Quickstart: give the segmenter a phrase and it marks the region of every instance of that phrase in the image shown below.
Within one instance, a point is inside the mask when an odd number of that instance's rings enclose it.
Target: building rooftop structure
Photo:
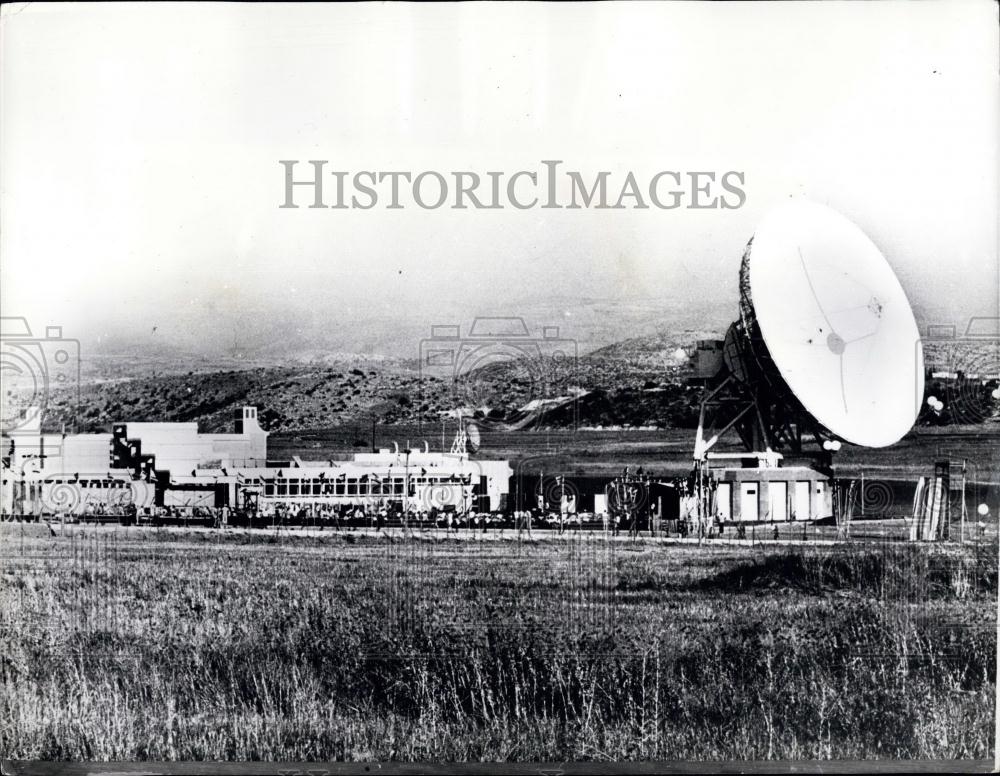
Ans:
[[[40,514],[57,508],[51,496],[56,484],[71,485],[78,507],[88,500],[105,502],[113,491],[129,491],[130,499],[139,491],[145,506],[220,506],[241,507],[263,501],[292,505],[314,503],[371,508],[414,509],[496,510],[504,508],[512,471],[508,461],[474,460],[467,454],[430,452],[425,442],[423,449],[387,449],[357,453],[348,461],[305,461],[296,456],[285,465],[268,465],[268,433],[260,427],[256,407],[242,407],[237,413],[234,433],[201,433],[196,422],[115,422],[110,433],[86,434],[48,434],[41,431],[41,413],[36,410],[4,442],[8,452],[3,459],[3,509],[10,514],[17,507]]]

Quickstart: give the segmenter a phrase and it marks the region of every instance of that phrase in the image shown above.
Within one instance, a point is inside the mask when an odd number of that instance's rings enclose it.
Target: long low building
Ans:
[[[237,413],[235,434],[200,434],[196,423],[116,423],[109,434],[42,434],[40,412],[30,410],[15,432],[4,438],[1,508],[5,514],[45,514],[78,513],[110,508],[215,507],[265,510],[279,506],[292,510],[304,506],[360,507],[365,509],[485,511],[506,510],[512,470],[508,461],[472,459],[467,453],[433,453],[428,450],[385,449],[357,454],[345,461],[267,461],[267,432],[260,427],[256,407],[243,407]]]

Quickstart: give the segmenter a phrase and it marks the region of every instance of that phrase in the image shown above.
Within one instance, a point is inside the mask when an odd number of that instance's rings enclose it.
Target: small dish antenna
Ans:
[[[465,421],[460,415],[459,420],[459,428],[453,441],[451,450],[451,454],[456,455],[464,455],[474,453],[480,448],[481,437],[478,427],[473,421]]]
[[[473,422],[468,422],[465,426],[467,437],[467,448],[470,453],[474,453],[478,451],[481,445],[481,438],[478,426]]]

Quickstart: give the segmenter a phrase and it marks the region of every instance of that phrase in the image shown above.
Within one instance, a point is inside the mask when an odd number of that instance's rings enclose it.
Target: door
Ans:
[[[807,481],[798,481],[794,483],[795,489],[794,516],[795,520],[809,520],[811,516],[809,506],[810,497],[809,489],[811,484]]]
[[[815,517],[820,518],[832,515],[832,502],[831,493],[824,481],[817,481],[815,484],[815,507],[814,509]]]
[[[772,481],[768,483],[769,487],[769,509],[770,519],[774,521],[785,521],[788,519],[787,508],[787,482],[781,481]]]
[[[745,482],[741,484],[741,492],[740,519],[746,521],[755,521],[759,520],[758,498],[758,483],[754,482]]]
[[[594,494],[594,514],[601,514],[607,512],[607,503],[605,494]]]
[[[716,488],[716,512],[720,521],[727,522],[732,519],[732,487],[731,483],[725,482],[719,482]]]

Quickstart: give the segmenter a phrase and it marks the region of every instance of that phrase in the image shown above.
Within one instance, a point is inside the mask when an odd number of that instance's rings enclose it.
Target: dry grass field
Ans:
[[[479,541],[447,539],[135,529],[62,527],[54,538],[43,524],[0,526],[0,750],[9,758],[202,760],[548,760],[842,758],[982,758],[992,756],[996,675],[997,548],[994,543],[959,547],[876,543],[829,547],[724,547],[610,543],[598,535]]]

